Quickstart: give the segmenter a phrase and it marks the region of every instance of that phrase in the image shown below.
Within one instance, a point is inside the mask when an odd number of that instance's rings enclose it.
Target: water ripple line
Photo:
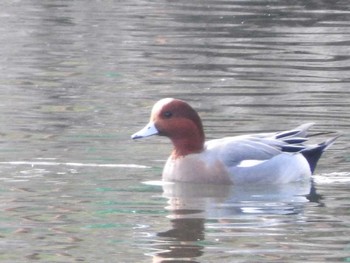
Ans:
[[[72,162],[68,163],[60,162],[55,162],[35,161],[10,161],[6,162],[0,162],[0,164],[15,165],[31,165],[32,167],[37,166],[61,166],[82,167],[92,167],[113,168],[128,168],[145,169],[150,168],[149,166],[133,164],[107,164],[87,163],[76,163]]]

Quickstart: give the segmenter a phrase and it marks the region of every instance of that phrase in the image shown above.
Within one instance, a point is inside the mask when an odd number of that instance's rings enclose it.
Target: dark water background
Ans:
[[[57,1],[6,0],[0,3],[0,240],[0,262],[161,262],[167,259],[180,262],[350,262],[350,174],[349,170],[350,120],[350,4],[348,0],[238,1],[111,1]],[[320,161],[315,177],[315,188],[310,195],[310,185],[296,185],[246,188],[181,185],[162,185],[158,182],[164,162],[172,148],[165,138],[152,138],[139,142],[130,141],[130,136],[148,121],[151,105],[161,97],[176,97],[189,101],[201,114],[208,139],[245,133],[288,129],[306,122],[316,122],[312,132],[321,135],[311,141],[323,140],[336,131],[342,135]]]

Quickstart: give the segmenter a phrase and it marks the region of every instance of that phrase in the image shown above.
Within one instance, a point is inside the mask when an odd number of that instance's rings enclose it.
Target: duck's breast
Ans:
[[[227,168],[224,163],[210,154],[203,152],[202,153],[190,154],[183,157],[176,158],[176,159],[170,156],[167,161],[163,171],[163,180],[168,181],[188,182],[199,183],[232,184]]]

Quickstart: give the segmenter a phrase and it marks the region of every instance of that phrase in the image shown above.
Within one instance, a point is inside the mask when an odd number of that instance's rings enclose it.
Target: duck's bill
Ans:
[[[149,122],[144,128],[139,131],[135,133],[130,137],[133,139],[139,139],[147,137],[158,134],[159,132],[155,126],[153,122]]]

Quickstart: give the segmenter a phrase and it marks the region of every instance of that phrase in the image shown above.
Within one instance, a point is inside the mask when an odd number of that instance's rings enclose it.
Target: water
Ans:
[[[350,261],[349,169],[350,113],[349,103],[350,61],[350,4],[345,1],[121,1],[1,1],[0,24],[0,97],[1,144],[0,151],[0,262],[163,262],[344,262]],[[245,188],[172,184],[162,185],[159,181],[162,168],[171,148],[168,139],[152,138],[138,142],[130,141],[130,135],[147,123],[151,105],[161,97],[176,97],[189,101],[201,114],[208,139],[251,132],[282,130],[307,122],[316,122],[313,133],[321,133],[317,141],[333,135],[324,133],[336,131],[342,135],[320,161],[315,176],[315,188],[308,184],[273,187],[250,187]]]

